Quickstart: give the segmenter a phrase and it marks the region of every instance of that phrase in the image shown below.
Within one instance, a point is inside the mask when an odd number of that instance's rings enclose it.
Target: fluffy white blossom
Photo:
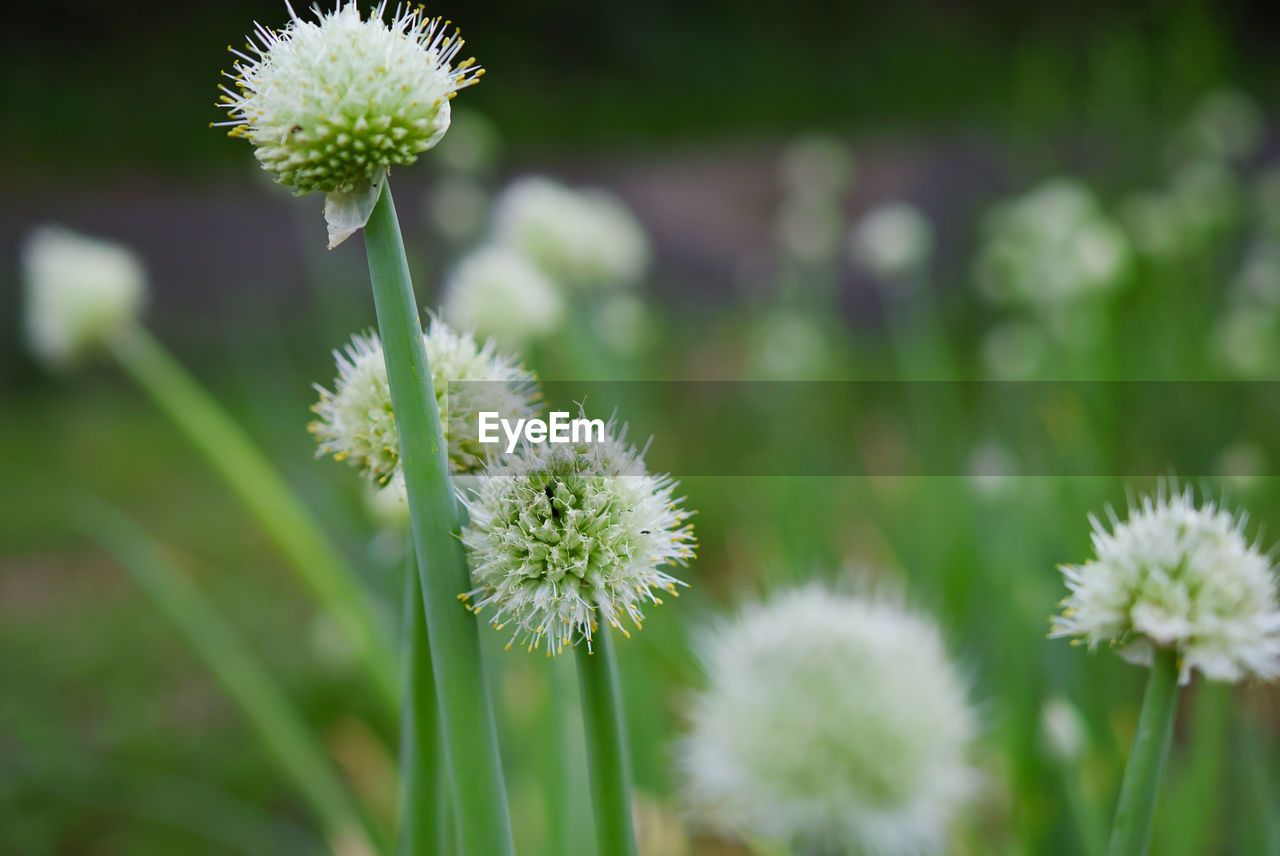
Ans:
[[[854,262],[879,278],[890,280],[897,280],[918,273],[927,264],[933,248],[934,234],[932,224],[916,207],[905,203],[897,202],[880,205],[868,211],[855,227],[850,236],[850,252]]]
[[[518,345],[554,332],[563,324],[566,308],[561,293],[534,264],[519,252],[500,245],[489,245],[476,250],[459,262],[444,284],[441,313],[450,323],[475,330],[477,335],[492,337],[504,345]]]
[[[856,174],[856,159],[850,147],[839,137],[823,134],[809,134],[797,137],[786,145],[780,156],[780,175],[786,196],[816,200],[838,200],[853,182]]]
[[[1104,213],[1095,196],[1084,185],[1064,179],[1055,179],[994,207],[983,222],[986,238],[977,258],[977,277],[984,294],[994,302],[1051,308],[1112,291],[1124,281],[1130,269],[1132,251],[1125,233]]]
[[[661,604],[656,588],[674,595],[681,582],[668,572],[673,564],[683,565],[693,556],[694,542],[688,514],[673,496],[674,483],[669,477],[648,475],[640,453],[609,422],[603,441],[528,444],[494,461],[464,499],[470,519],[462,538],[470,553],[476,590],[461,596],[477,614],[485,610],[496,629],[513,623],[511,641],[536,651],[545,640],[548,657],[582,641],[589,646],[601,622],[629,635],[622,623],[628,620],[640,628],[645,603]]]
[[[1211,679],[1234,682],[1251,675],[1268,680],[1280,674],[1280,611],[1272,562],[1243,535],[1245,516],[1234,516],[1207,500],[1198,507],[1189,488],[1179,492],[1162,489],[1155,498],[1146,495],[1123,522],[1110,512],[1111,531],[1092,517],[1095,558],[1087,563],[1062,567],[1070,595],[1063,601],[1063,614],[1053,617],[1053,637],[1075,637],[1092,647],[1104,641],[1114,645],[1126,660],[1150,665],[1155,647],[1176,649],[1184,682],[1195,668]]]
[[[279,33],[258,25],[244,52],[234,50],[234,89],[223,85],[220,105],[228,110],[230,135],[249,139],[262,166],[280,183],[293,188],[300,195],[315,191],[347,193],[392,165],[408,165],[442,138],[450,123],[450,100],[458,90],[476,82],[482,72],[471,59],[452,65],[464,41],[441,20],[424,18],[421,6],[400,8],[389,23],[384,20],[385,0],[363,21],[357,3],[348,1],[325,13],[316,8],[316,22],[293,16]]]
[[[938,630],[932,622],[887,602],[836,594],[815,585],[779,594],[708,633],[701,648],[709,686],[694,699],[691,734],[683,744],[682,761],[688,799],[703,820],[727,832],[786,842],[797,854],[858,853],[881,856],[938,852],[945,846],[951,821],[977,782],[966,756],[978,726],[962,679],[948,657]]]
[[[615,287],[633,284],[645,274],[650,258],[650,247],[644,230],[628,207],[613,195],[598,189],[571,189],[544,177],[528,177],[516,181],[504,190],[495,204],[494,233],[496,241],[522,252],[555,281],[571,287]]]
[[[458,333],[433,316],[424,340],[451,467],[455,473],[475,472],[482,467],[489,449],[478,441],[478,412],[494,411],[509,419],[531,416],[538,393],[533,378],[517,361],[498,352],[493,341],[480,346],[471,334]],[[312,408],[318,417],[309,427],[319,442],[318,455],[332,454],[337,460],[347,460],[379,483],[385,483],[400,470],[399,442],[382,346],[376,334],[356,334],[344,349],[333,352],[339,373],[332,392],[317,385],[320,399]]]
[[[28,237],[22,250],[25,285],[25,330],[29,345],[37,357],[52,367],[63,368],[73,364],[108,337],[137,318],[146,299],[146,275],[142,263],[132,251],[120,245],[79,235],[59,227],[42,227]]]

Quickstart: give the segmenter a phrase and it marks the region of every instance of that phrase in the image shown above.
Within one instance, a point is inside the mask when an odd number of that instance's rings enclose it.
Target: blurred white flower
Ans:
[[[474,110],[454,109],[448,135],[440,142],[435,155],[441,165],[457,172],[473,175],[481,175],[490,171],[496,164],[502,147],[500,133],[495,123],[485,115]]]
[[[1242,213],[1244,204],[1243,192],[1239,180],[1231,170],[1219,160],[1205,158],[1181,165],[1171,178],[1171,190],[1191,237],[1202,238],[1227,228],[1237,221]]]
[[[783,251],[789,255],[806,262],[817,263],[835,258],[839,252],[840,237],[844,221],[842,209],[834,200],[794,198],[783,201],[775,227],[778,240]]]
[[[523,253],[555,281],[571,287],[608,288],[635,284],[645,274],[650,258],[650,247],[644,230],[628,207],[612,194],[598,189],[571,189],[543,177],[527,177],[514,182],[499,197],[493,210],[495,241]]]
[[[1180,205],[1169,194],[1151,191],[1133,193],[1120,204],[1120,217],[1136,249],[1145,255],[1159,259],[1166,259],[1175,257],[1187,249],[1183,241],[1185,226]]]
[[[58,227],[42,227],[29,235],[21,249],[25,288],[25,330],[28,343],[34,355],[50,367],[61,369],[71,366],[116,332],[132,323],[139,315],[147,298],[146,275],[140,259],[124,246],[83,236]]]
[[[965,757],[978,726],[962,679],[950,660],[934,623],[888,603],[834,594],[816,585],[775,595],[768,603],[750,607],[737,619],[718,627],[702,641],[701,651],[709,686],[694,700],[691,733],[682,746],[681,762],[689,802],[702,818],[723,831],[788,842],[797,852],[836,853],[853,852],[886,856],[937,852],[944,848],[951,820],[974,789],[976,776]]]
[[[1242,159],[1253,153],[1262,141],[1264,122],[1260,108],[1250,97],[1236,90],[1220,89],[1206,94],[1195,106],[1181,134],[1180,144],[1194,154],[1223,159]]]
[[[988,496],[997,496],[1011,486],[1018,473],[1018,461],[1007,446],[995,440],[988,440],[975,445],[968,456],[966,467],[969,482],[979,492]]]
[[[1111,292],[1124,282],[1130,267],[1131,251],[1125,234],[1103,211],[1095,196],[1083,185],[1067,179],[1053,179],[994,207],[984,220],[985,240],[976,260],[976,277],[984,295],[994,302],[1023,305],[1044,309]]]
[[[1045,751],[1059,763],[1068,764],[1078,760],[1087,747],[1089,741],[1087,724],[1079,710],[1068,700],[1062,697],[1053,697],[1046,701],[1041,709],[1040,728],[1040,738]]]
[[[1045,334],[1039,326],[1030,322],[1017,320],[1004,322],[992,328],[986,335],[982,344],[983,363],[991,377],[998,380],[1014,381],[1031,379],[1039,373],[1047,357],[1048,345]]]
[[[441,313],[448,322],[465,329],[473,329],[478,337],[491,337],[504,346],[518,346],[555,332],[564,323],[566,308],[562,294],[533,263],[520,253],[505,246],[489,245],[474,251],[460,261],[446,280],[441,301]]]
[[[355,2],[346,2],[325,13],[315,8],[315,23],[293,16],[279,33],[257,24],[246,54],[235,50],[235,90],[223,85],[220,105],[228,110],[230,134],[253,143],[257,159],[277,180],[300,195],[315,191],[348,193],[393,165],[408,165],[442,138],[450,123],[450,100],[456,91],[476,82],[483,72],[469,59],[451,66],[464,41],[440,19],[425,19],[421,6],[400,8],[389,24],[382,19],[386,3],[379,4],[364,21]]]
[[[1247,378],[1261,379],[1272,375],[1280,365],[1280,352],[1277,348],[1278,327],[1274,315],[1246,306],[1238,306],[1228,310],[1214,325],[1209,338],[1210,355],[1219,364],[1234,374]]]
[[[1091,516],[1095,559],[1084,564],[1061,567],[1070,593],[1063,603],[1063,613],[1053,617],[1053,637],[1075,637],[1092,647],[1106,640],[1128,661],[1150,665],[1155,647],[1176,649],[1183,683],[1194,668],[1213,680],[1235,682],[1249,676],[1270,680],[1280,674],[1280,611],[1277,607],[1276,581],[1271,561],[1243,535],[1245,516],[1234,516],[1207,500],[1198,508],[1189,488],[1178,492],[1161,488],[1155,498],[1146,495],[1123,522],[1108,508],[1111,530]]]
[[[489,449],[478,441],[478,411],[496,411],[506,418],[532,416],[538,392],[533,377],[513,358],[500,354],[491,340],[481,347],[471,335],[458,333],[433,316],[424,339],[451,468],[456,473],[475,472],[483,466]],[[378,483],[385,484],[400,470],[400,448],[382,346],[376,334],[356,334],[344,349],[333,352],[339,373],[332,392],[317,385],[320,400],[312,407],[318,418],[308,427],[318,440],[318,456],[330,454],[355,466]]]
[[[839,138],[823,134],[813,134],[799,137],[788,143],[781,154],[780,171],[786,196],[814,199],[838,200],[852,183],[855,173],[855,159],[851,148]]]
[[[450,173],[441,177],[426,196],[423,203],[427,217],[439,232],[449,241],[455,244],[463,244],[478,237],[483,230],[489,209],[490,201],[489,195],[483,184],[473,177],[460,173]]]
[[[895,281],[915,276],[927,266],[934,246],[934,230],[928,219],[914,206],[899,201],[880,205],[868,211],[853,229],[850,238],[850,251],[853,262],[881,280]]]
[[[817,319],[808,313],[783,309],[775,309],[755,323],[748,352],[748,373],[755,379],[783,381],[811,380],[820,377],[826,367],[828,352],[827,334]]]
[[[630,292],[619,292],[607,296],[598,309],[595,320],[597,331],[604,345],[616,353],[623,355],[631,355],[649,345],[658,338],[657,332],[659,324],[652,311],[641,296]]]
[[[588,647],[601,622],[628,634],[621,622],[628,620],[641,627],[644,603],[662,603],[653,589],[663,589],[674,595],[678,580],[667,571],[672,564],[685,564],[693,555],[694,543],[687,513],[673,496],[674,483],[669,477],[648,475],[640,453],[609,422],[603,442],[525,444],[513,454],[496,458],[464,498],[470,519],[461,536],[470,553],[476,589],[462,597],[477,614],[488,610],[490,622],[498,629],[514,622],[510,644],[524,644],[532,652],[545,642],[548,657],[583,641]]]

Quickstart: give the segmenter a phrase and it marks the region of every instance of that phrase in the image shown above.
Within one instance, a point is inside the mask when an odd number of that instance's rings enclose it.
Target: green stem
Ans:
[[[378,324],[386,362],[410,508],[411,525],[418,562],[446,762],[452,782],[459,839],[464,856],[502,856],[514,853],[493,712],[488,698],[476,620],[458,603],[458,596],[470,590],[469,572],[459,534],[459,516],[449,474],[447,453],[416,304],[389,185],[385,184],[364,231]]]
[[[403,662],[405,692],[402,702],[399,763],[401,787],[397,852],[401,855],[448,853],[439,822],[439,804],[445,797],[441,784],[436,693],[420,585],[413,552],[410,544],[405,577],[403,608]]]
[[[598,848],[601,856],[636,856],[637,850],[632,822],[630,762],[626,744],[626,732],[616,662],[610,633],[603,627],[593,638],[593,652],[588,652],[584,644],[575,646],[581,690],[584,726]]]
[[[1171,649],[1158,649],[1155,654],[1121,791],[1108,854],[1112,856],[1142,856],[1147,852],[1153,815],[1161,777],[1171,742],[1177,703],[1179,674],[1176,651]]]
[[[363,662],[387,711],[394,713],[400,705],[394,648],[354,570],[343,560],[337,548],[252,440],[162,345],[141,328],[135,328],[109,342],[111,353],[205,457],[282,551],[348,637],[359,660]]]
[[[93,502],[80,509],[81,522],[94,539],[111,552],[184,635],[245,714],[278,765],[309,802],[335,853],[347,852],[352,835],[366,839],[376,853],[386,853],[381,835],[366,813],[357,808],[322,747],[315,740],[301,716],[255,654],[217,610],[163,555],[153,542],[134,523],[113,509]]]

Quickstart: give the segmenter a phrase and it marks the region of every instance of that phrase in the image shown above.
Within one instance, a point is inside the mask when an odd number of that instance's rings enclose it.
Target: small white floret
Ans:
[[[120,245],[79,235],[58,227],[43,227],[29,236],[22,251],[26,295],[25,318],[26,337],[34,354],[51,367],[61,369],[72,365],[109,337],[136,320],[146,300],[146,275],[142,263],[132,251]]]

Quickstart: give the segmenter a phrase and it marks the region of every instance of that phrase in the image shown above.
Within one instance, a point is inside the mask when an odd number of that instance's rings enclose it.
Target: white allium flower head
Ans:
[[[544,177],[526,177],[515,182],[504,190],[495,204],[494,229],[496,242],[513,248],[527,256],[555,281],[570,287],[591,288],[633,285],[644,275],[650,260],[650,246],[644,230],[629,208],[612,194],[598,189],[571,189]]]
[[[691,713],[691,732],[683,744],[682,763],[689,802],[704,820],[726,832],[788,842],[797,853],[855,852],[883,856],[937,852],[944,848],[951,820],[976,786],[976,775],[966,757],[978,723],[967,698],[966,684],[948,657],[938,629],[932,622],[885,601],[841,595],[815,585],[780,593],[705,636],[701,649],[709,686],[695,698]]]
[[[460,89],[475,83],[483,73],[470,59],[451,65],[465,41],[442,20],[425,18],[421,7],[401,6],[389,23],[384,20],[385,0],[363,20],[356,2],[343,2],[328,13],[315,8],[316,21],[302,20],[290,9],[291,21],[278,33],[258,24],[244,52],[235,50],[234,89],[223,85],[220,105],[229,111],[230,135],[249,139],[261,164],[278,181],[301,195],[315,191],[346,193],[390,166],[410,164],[442,138],[450,123],[450,99]]]
[[[1280,674],[1280,618],[1273,562],[1244,536],[1245,515],[1234,516],[1208,500],[1197,506],[1190,488],[1178,491],[1162,487],[1154,498],[1146,495],[1122,522],[1109,510],[1111,530],[1092,517],[1095,558],[1085,564],[1062,566],[1069,592],[1062,614],[1053,618],[1052,637],[1071,637],[1092,647],[1106,640],[1128,661],[1150,665],[1155,648],[1176,649],[1184,683],[1195,668],[1210,679],[1232,682],[1251,676],[1269,680]]]
[[[850,251],[854,262],[875,276],[886,280],[898,280],[920,272],[928,262],[934,246],[934,232],[931,223],[918,209],[907,203],[896,202],[880,205],[868,211],[855,227],[850,236]]]
[[[25,325],[28,342],[35,355],[51,367],[64,368],[71,366],[117,331],[137,319],[146,299],[146,275],[142,263],[132,251],[120,245],[79,235],[58,227],[41,227],[28,237],[22,250],[25,286]]]
[[[460,261],[444,284],[441,313],[450,323],[474,330],[477,335],[493,338],[503,345],[518,345],[547,335],[559,329],[565,319],[566,309],[562,294],[535,265],[519,252],[501,245],[489,245],[476,250]]]
[[[424,338],[435,394],[447,445],[451,469],[456,473],[476,472],[483,466],[489,450],[478,438],[478,411],[496,411],[506,419],[532,416],[538,394],[533,376],[514,359],[499,353],[492,341],[481,346],[471,334],[457,332],[433,316]],[[318,455],[332,454],[337,460],[347,460],[379,483],[385,483],[400,470],[399,442],[382,346],[376,333],[356,334],[345,348],[333,352],[339,373],[332,392],[317,385],[320,400],[312,407],[318,418],[309,426],[319,443]]]
[[[1051,308],[1111,292],[1124,282],[1130,269],[1132,252],[1125,232],[1106,215],[1094,194],[1081,183],[1061,178],[1045,182],[1022,195],[996,205],[983,222],[986,238],[976,260],[978,281],[985,296],[997,303],[1021,304],[1039,308]]]
[[[610,419],[601,442],[525,444],[513,454],[496,458],[464,499],[470,519],[462,538],[470,553],[476,590],[460,596],[476,614],[486,610],[497,630],[514,624],[510,642],[535,651],[545,642],[548,657],[580,642],[589,646],[601,623],[628,635],[625,620],[640,628],[645,604],[662,604],[655,588],[674,595],[681,582],[668,572],[672,565],[684,565],[695,553],[689,513],[672,494],[676,484],[668,477],[649,475],[639,452]]]

